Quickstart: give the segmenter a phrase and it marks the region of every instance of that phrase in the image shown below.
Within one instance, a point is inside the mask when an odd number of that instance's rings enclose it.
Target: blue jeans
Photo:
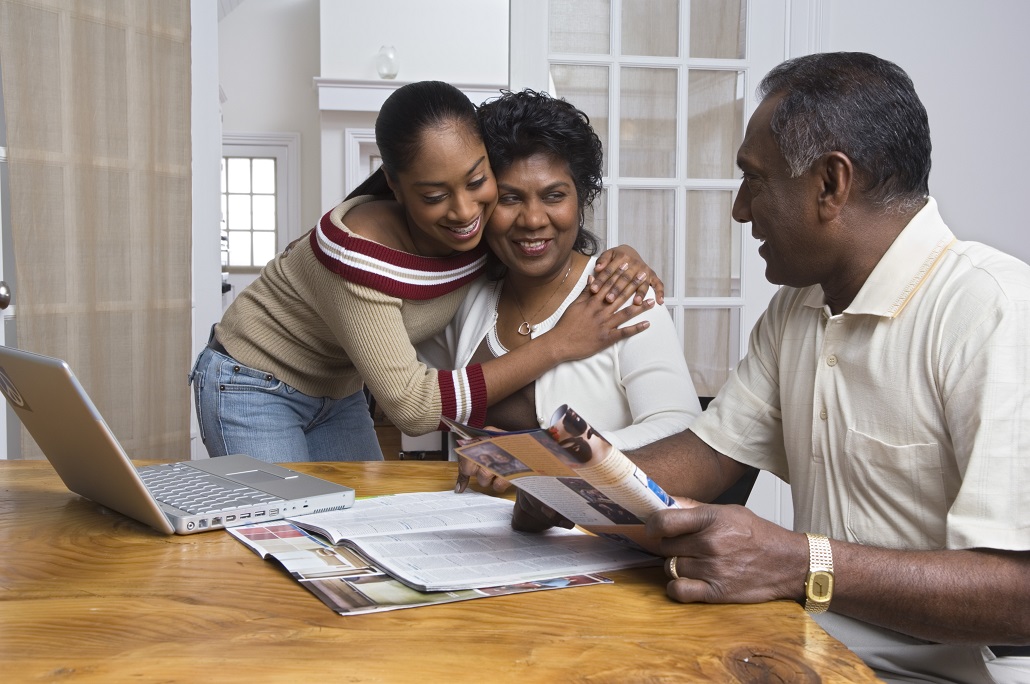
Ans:
[[[211,457],[241,453],[272,463],[314,461],[371,461],[383,458],[366,399],[361,391],[340,399],[310,397],[274,377],[270,373],[246,366],[208,347],[201,352],[189,376],[193,388],[202,439]]]

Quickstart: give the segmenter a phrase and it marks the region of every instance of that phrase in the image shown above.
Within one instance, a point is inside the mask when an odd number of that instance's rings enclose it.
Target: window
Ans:
[[[746,348],[746,334],[775,289],[766,282],[756,249],[746,241],[750,232],[733,221],[729,213],[738,183],[734,166],[756,80],[782,56],[782,35],[753,28],[783,24],[781,5],[743,0],[551,0],[545,3],[513,3],[512,44],[527,44],[526,55],[512,56],[512,85],[517,89],[528,85],[562,97],[586,112],[605,149],[604,189],[586,223],[605,245],[632,244],[666,284],[666,304],[677,326],[696,389],[701,395],[714,396]]]
[[[277,251],[277,213],[276,158],[258,157],[223,157],[221,167],[221,207],[222,263],[223,269],[250,269],[259,268],[273,258]]]
[[[291,241],[300,235],[299,202],[299,134],[223,134],[223,151],[221,167],[221,211],[222,271],[230,273],[256,273]]]

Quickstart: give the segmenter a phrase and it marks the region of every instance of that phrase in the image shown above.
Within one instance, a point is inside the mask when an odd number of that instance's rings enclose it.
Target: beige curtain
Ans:
[[[127,451],[134,458],[188,458],[190,398],[185,378],[190,364],[191,282],[190,0],[0,0],[0,53],[10,177],[10,219],[16,267],[13,280],[17,347],[66,359]],[[23,458],[39,458],[38,449],[26,433],[22,437]]]

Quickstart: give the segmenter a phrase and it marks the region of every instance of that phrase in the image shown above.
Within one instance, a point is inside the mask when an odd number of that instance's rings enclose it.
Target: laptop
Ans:
[[[353,489],[239,454],[199,460],[135,467],[65,361],[0,345],[0,390],[69,490],[167,534],[188,534],[299,515],[343,509],[353,505],[355,493]]]

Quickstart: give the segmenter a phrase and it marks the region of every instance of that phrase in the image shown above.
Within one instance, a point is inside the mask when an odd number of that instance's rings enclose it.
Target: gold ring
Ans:
[[[672,579],[679,579],[680,577],[677,572],[677,568],[678,556],[673,556],[668,559],[666,567],[667,573]]]

